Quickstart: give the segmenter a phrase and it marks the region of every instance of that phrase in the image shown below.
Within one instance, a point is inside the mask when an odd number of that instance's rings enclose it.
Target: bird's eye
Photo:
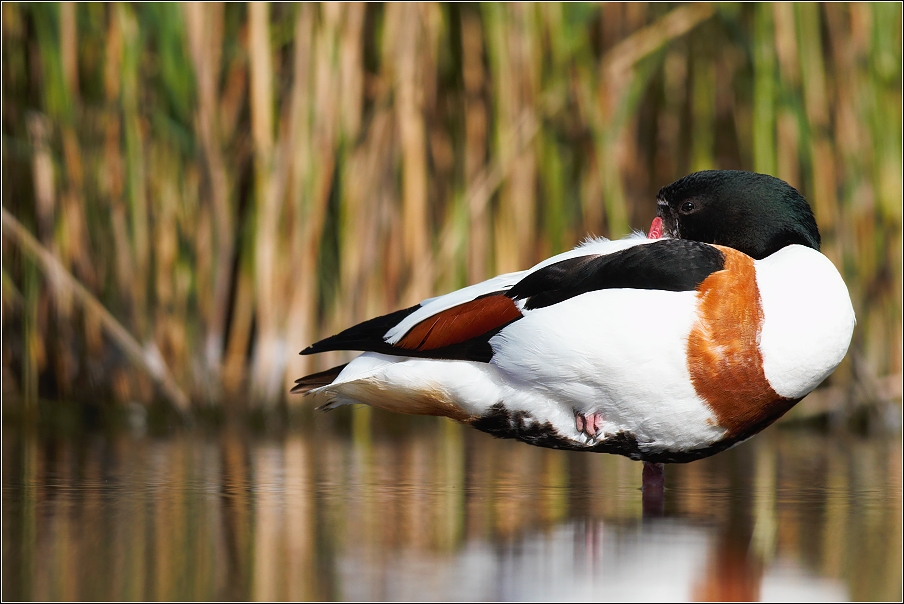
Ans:
[[[695,208],[695,204],[692,202],[685,202],[681,205],[680,209],[682,213],[688,213],[692,212]]]

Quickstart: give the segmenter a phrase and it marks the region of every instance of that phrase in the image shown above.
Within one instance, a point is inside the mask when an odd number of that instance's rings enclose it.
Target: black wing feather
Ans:
[[[327,385],[332,383],[341,372],[347,365],[348,365],[347,363],[323,371],[305,376],[296,380],[296,385],[290,391],[290,393],[305,393],[313,389]]]
[[[529,310],[549,306],[581,294],[597,290],[622,288],[675,291],[693,291],[709,275],[724,268],[724,256],[716,247],[699,242],[677,239],[667,239],[653,243],[635,246],[612,254],[568,259],[548,266],[528,275],[512,287],[507,294],[510,298],[526,300],[525,308]]]
[[[393,355],[426,358],[488,362],[494,354],[488,340],[505,326],[491,330],[482,335],[463,342],[435,349],[422,351],[400,348],[385,341],[384,334],[421,306],[414,306],[365,321],[315,343],[303,350],[300,354],[309,355],[329,351],[344,350],[367,351]]]
[[[391,348],[383,339],[386,332],[420,307],[419,304],[368,320],[353,326],[337,334],[319,341],[303,350],[300,354],[307,355],[336,350],[356,350],[380,352],[386,352],[381,346]]]

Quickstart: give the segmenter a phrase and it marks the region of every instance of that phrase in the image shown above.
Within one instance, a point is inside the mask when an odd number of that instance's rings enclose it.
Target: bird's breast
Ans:
[[[837,271],[827,257],[812,249],[794,244],[758,262],[734,249],[717,246],[726,258],[724,270],[711,274],[697,289],[697,319],[687,339],[688,368],[695,391],[713,411],[715,422],[726,430],[725,439],[735,441],[754,434],[774,421],[810,392],[834,370],[846,354],[855,321],[847,289]]]
[[[699,397],[712,409],[715,422],[726,431],[725,438],[739,438],[754,427],[760,429],[788,410],[794,401],[782,396],[774,390],[765,373],[762,353],[759,344],[765,318],[753,258],[730,248],[718,246],[725,258],[724,270],[713,273],[700,284],[697,291],[697,319],[688,335],[686,355],[691,382]]]
[[[799,399],[809,393],[834,371],[847,353],[856,321],[847,287],[831,261],[816,250],[799,245],[791,245],[762,260],[756,261],[756,280],[760,294],[763,317],[759,343],[765,375],[776,392],[786,398]]]

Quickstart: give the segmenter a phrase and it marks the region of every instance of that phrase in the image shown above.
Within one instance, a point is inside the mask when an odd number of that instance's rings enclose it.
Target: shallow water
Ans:
[[[709,459],[666,468],[667,488],[662,506],[644,504],[640,490],[641,464],[620,457],[546,450],[496,439],[443,420],[389,416],[363,409],[319,415],[275,438],[227,427],[217,432],[191,431],[152,437],[140,431],[56,436],[7,424],[2,431],[2,595],[4,599],[102,600],[164,599],[493,600],[900,600],[902,596],[902,451],[900,435],[868,438],[772,428],[747,443]]]

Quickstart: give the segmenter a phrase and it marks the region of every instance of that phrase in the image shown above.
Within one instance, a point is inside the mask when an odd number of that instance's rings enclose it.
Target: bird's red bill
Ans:
[[[659,217],[655,217],[652,222],[648,235],[648,239],[658,239],[662,237],[663,223],[662,219]]]

